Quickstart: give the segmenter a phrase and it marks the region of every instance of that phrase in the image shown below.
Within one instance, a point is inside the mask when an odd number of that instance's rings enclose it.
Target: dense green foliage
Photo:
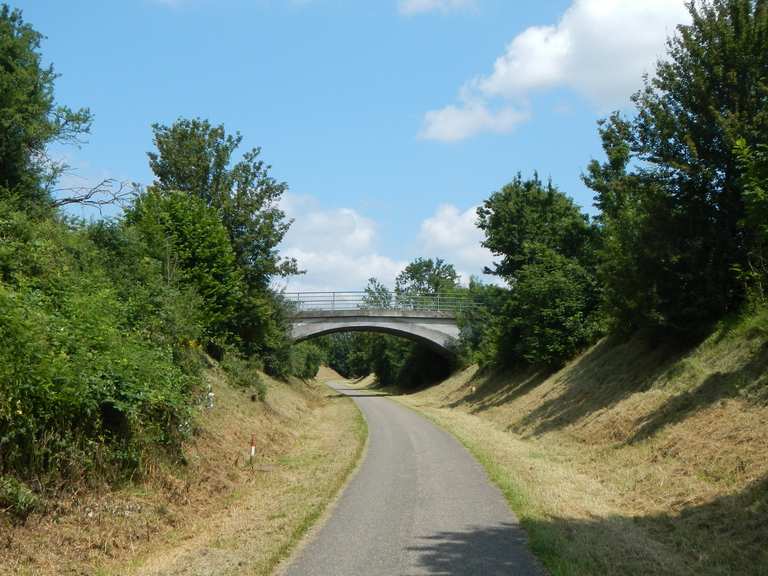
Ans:
[[[0,195],[24,210],[42,210],[48,205],[50,188],[65,167],[49,159],[46,148],[51,144],[71,142],[90,129],[91,116],[87,109],[76,111],[55,104],[53,91],[56,75],[52,66],[43,67],[39,49],[42,36],[23,20],[20,12],[2,4],[0,8],[0,135]]]
[[[216,213],[228,235],[237,268],[242,279],[239,296],[233,309],[228,311],[228,331],[219,335],[225,338],[236,337],[242,351],[247,355],[257,354],[263,357],[265,368],[275,375],[285,375],[285,363],[288,359],[290,344],[285,337],[285,325],[280,313],[282,309],[269,289],[270,280],[276,275],[283,276],[298,273],[296,261],[279,258],[277,247],[291,224],[276,204],[287,189],[287,184],[275,181],[269,174],[269,166],[259,159],[259,148],[246,151],[238,162],[232,157],[243,140],[240,134],[228,135],[223,126],[213,126],[208,121],[180,119],[170,126],[154,125],[154,141],[158,151],[149,153],[149,161],[156,178],[152,191],[158,194],[180,194],[195,198]]]
[[[590,255],[592,232],[587,216],[582,213],[569,197],[562,193],[550,182],[545,185],[535,176],[530,180],[524,180],[520,174],[513,181],[491,196],[478,209],[478,227],[485,232],[484,246],[503,258],[488,271],[512,283],[521,269],[540,260],[545,252],[555,253],[575,261],[585,261]]]
[[[322,347],[313,342],[301,342],[291,347],[289,359],[289,369],[290,374],[304,379],[310,379],[316,376],[321,365],[327,362],[326,354]]]
[[[190,427],[190,397],[196,381],[193,371],[184,367],[177,339],[195,338],[198,327],[175,304],[184,294],[162,280],[160,262],[149,260],[141,262],[146,283],[126,301],[104,266],[110,260],[82,225],[73,227],[58,218],[33,219],[4,207],[0,207],[0,235],[4,239],[0,251],[0,474],[14,472],[26,477],[70,476],[98,468],[105,472],[139,468],[144,446],[163,446],[174,452]]]
[[[606,289],[608,308],[624,330],[645,327],[682,332],[698,331],[744,302],[745,288],[737,271],[749,268],[749,254],[754,252],[758,235],[745,216],[745,188],[741,177],[736,148],[739,141],[756,150],[768,140],[768,4],[761,0],[721,0],[691,4],[692,25],[682,26],[669,42],[667,57],[658,64],[656,73],[635,96],[636,114],[628,120],[615,113],[600,127],[608,162],[590,164],[585,181],[595,192],[605,239],[602,252],[601,280]]]
[[[668,53],[633,99],[637,111],[629,119],[616,112],[599,124],[606,160],[590,162],[583,180],[595,191],[598,213],[592,223],[559,191],[534,179],[525,181],[519,176],[478,208],[478,224],[487,236],[483,244],[500,260],[488,271],[506,280],[507,289],[472,284],[469,291],[481,306],[463,317],[462,348],[464,358],[488,365],[509,365],[521,362],[558,365],[609,328],[626,334],[640,329],[658,335],[688,336],[705,332],[712,323],[752,299],[765,299],[768,197],[768,3],[761,0],[704,0],[691,3],[692,24],[680,27],[668,43]]]
[[[155,189],[151,189],[137,199],[127,214],[126,223],[134,226],[146,242],[153,257],[164,263],[164,272],[169,282],[188,287],[200,296],[202,303],[204,333],[214,336],[226,333],[243,293],[242,272],[236,267],[234,254],[225,229],[215,210],[207,206],[197,197],[175,191],[162,193]]]
[[[205,406],[207,391],[200,376],[204,348],[216,355],[234,382],[263,400],[266,390],[257,372],[264,367],[283,375],[314,376],[323,357],[316,346],[291,349],[281,299],[268,288],[272,277],[296,272],[295,262],[281,260],[276,248],[290,225],[276,204],[287,185],[273,181],[254,149],[235,162],[231,158],[241,140],[202,120],[180,120],[170,127],[154,126],[157,151],[149,154],[157,183],[138,193],[123,215],[111,221],[84,222],[73,220],[60,211],[52,190],[63,166],[47,160],[48,145],[71,141],[89,129],[91,118],[87,110],[75,112],[54,103],[54,69],[41,67],[40,35],[21,19],[20,12],[0,7],[0,403],[0,507],[23,517],[41,504],[38,493],[56,487],[61,480],[97,478],[119,480],[142,473],[148,458],[180,459],[182,441],[191,433],[196,410]]]
[[[402,300],[409,295],[423,295],[448,294],[459,286],[459,277],[453,265],[446,263],[443,259],[418,258],[412,262],[408,264],[395,280],[395,295]],[[368,289],[370,297],[371,285]]]
[[[481,303],[485,307],[492,306],[493,313],[473,312],[463,318],[465,338],[474,339],[479,361],[499,365],[508,365],[522,361],[532,363],[557,365],[573,355],[576,350],[591,341],[597,330],[600,298],[599,289],[594,279],[596,231],[574,203],[550,183],[545,185],[536,177],[526,181],[518,175],[514,181],[492,195],[478,210],[478,225],[487,235],[483,245],[502,257],[490,272],[503,278],[511,289],[501,293],[473,285],[469,291],[485,293],[495,300]]]
[[[745,209],[744,218],[740,223],[741,227],[752,236],[745,265],[733,267],[735,271],[744,282],[747,294],[753,290],[752,297],[759,300],[765,299],[768,279],[768,144],[762,143],[753,151],[744,139],[736,142],[736,154],[741,171]]]

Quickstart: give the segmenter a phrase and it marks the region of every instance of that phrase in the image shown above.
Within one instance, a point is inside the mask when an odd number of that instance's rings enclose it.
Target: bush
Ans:
[[[292,347],[290,351],[290,374],[303,379],[312,379],[316,376],[320,367],[326,360],[326,354],[320,347],[313,343],[309,342],[300,342]]]
[[[132,306],[121,298],[102,264],[102,255],[83,228],[60,220],[32,221],[23,215],[0,208],[0,232],[4,239],[0,253],[0,474],[11,473],[21,478],[55,479],[94,470],[121,475],[140,470],[145,452],[159,448],[174,456],[179,453],[181,441],[190,430],[191,391],[198,380],[177,366],[173,347],[166,340],[153,341],[144,323],[132,314]]]
[[[31,490],[23,483],[12,477],[0,476],[0,511],[10,512],[15,517],[20,520],[24,520],[33,512],[40,510],[42,507],[42,499]]]
[[[234,253],[225,227],[216,211],[208,206],[200,199],[182,192],[164,192],[151,188],[139,197],[127,215],[127,221],[138,230],[155,260],[162,263],[162,271],[172,284],[177,284],[199,294],[205,335],[210,339],[228,335],[238,305],[241,301],[244,289],[241,271],[237,269]]]
[[[571,357],[581,348],[593,341],[598,330],[595,312],[600,301],[594,280],[584,268],[574,261],[554,253],[548,253],[537,262],[525,266],[518,272],[516,284],[502,310],[503,323],[500,330],[500,349],[503,358],[509,363],[521,360],[531,364],[543,364],[556,367]]]
[[[260,374],[262,365],[253,358],[245,358],[239,354],[235,349],[226,350],[221,365],[229,377],[230,382],[235,386],[251,392],[256,395],[257,399],[262,401],[266,399],[267,389],[266,384]]]

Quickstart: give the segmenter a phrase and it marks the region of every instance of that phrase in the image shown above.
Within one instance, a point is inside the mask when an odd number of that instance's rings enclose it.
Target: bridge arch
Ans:
[[[455,354],[454,346],[459,336],[459,329],[454,317],[446,313],[441,314],[433,312],[393,310],[345,310],[343,311],[319,311],[300,313],[291,319],[291,334],[294,341],[302,341],[329,334],[343,332],[359,332],[363,331],[383,333],[403,337],[424,344],[440,355],[451,359]]]

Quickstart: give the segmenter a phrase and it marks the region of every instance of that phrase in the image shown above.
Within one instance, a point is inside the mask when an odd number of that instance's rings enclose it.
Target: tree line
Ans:
[[[290,344],[281,297],[269,288],[273,279],[299,273],[296,261],[281,257],[277,248],[291,224],[277,204],[288,186],[272,177],[259,149],[241,150],[242,136],[202,119],[180,119],[170,125],[152,125],[154,148],[147,156],[154,178],[152,185],[119,187],[108,181],[91,188],[58,189],[68,166],[49,155],[52,145],[80,144],[94,121],[88,108],[76,110],[55,103],[55,68],[42,64],[41,36],[17,11],[4,4],[0,8],[0,509],[36,501],[30,485],[40,494],[71,478],[121,479],[140,475],[159,453],[175,462],[182,458],[181,445],[195,427],[195,414],[205,401],[207,390],[201,371],[211,357],[219,361],[234,382],[262,399],[266,391],[258,370],[280,377],[315,373],[320,358]],[[61,208],[68,205],[101,207],[118,199],[124,203],[119,217],[86,222]]]

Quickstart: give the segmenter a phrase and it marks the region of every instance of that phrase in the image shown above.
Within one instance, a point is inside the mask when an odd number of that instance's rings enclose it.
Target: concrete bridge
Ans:
[[[286,299],[292,307],[291,319],[292,337],[296,342],[338,332],[363,331],[384,333],[404,337],[426,345],[438,353],[449,357],[454,354],[454,347],[460,333],[456,318],[458,313],[472,304],[466,297],[439,294],[398,296],[389,295],[375,296],[358,292],[306,292],[285,294]]]

